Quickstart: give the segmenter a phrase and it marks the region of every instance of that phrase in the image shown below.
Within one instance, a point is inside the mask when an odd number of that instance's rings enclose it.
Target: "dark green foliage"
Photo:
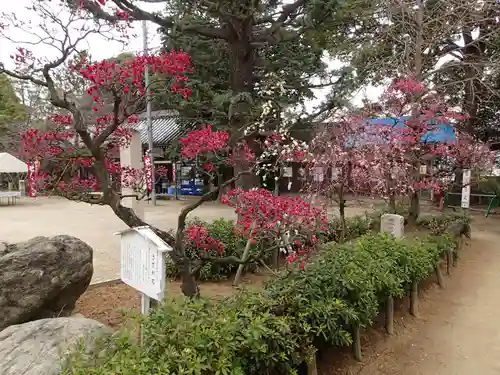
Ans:
[[[0,74],[0,126],[6,126],[10,125],[14,122],[22,120],[26,118],[27,114],[25,109],[16,95],[14,88],[10,79],[4,74]]]
[[[131,339],[115,338],[105,343],[103,350],[112,356],[106,355],[96,368],[72,369],[64,373],[75,375],[109,375],[118,373],[126,375],[235,374],[263,374],[269,371],[273,374],[286,374],[302,361],[300,342],[301,338],[292,330],[293,326],[292,318],[288,316],[277,316],[270,311],[272,305],[255,293],[243,293],[223,301],[216,303],[203,299],[194,300],[184,299],[171,300],[152,312],[143,322],[144,332],[144,346],[140,346]],[[81,356],[75,363],[81,363]]]
[[[27,119],[27,112],[24,106],[20,102],[19,98],[17,97],[11,81],[5,74],[0,74],[0,152],[3,151],[7,144],[11,142],[13,138],[18,137],[20,130],[16,132],[16,128],[22,121]]]
[[[262,292],[241,291],[225,300],[214,302],[203,299],[171,299],[142,319],[145,332],[143,347],[130,337],[118,334],[99,349],[99,356],[87,356],[78,351],[71,357],[64,375],[160,375],[198,374],[202,375],[223,374],[257,375],[266,374],[295,374],[300,363],[312,353],[314,347],[321,349],[327,346],[344,346],[352,344],[351,327],[369,325],[378,312],[384,299],[389,295],[401,297],[411,282],[424,280],[432,272],[441,253],[448,248],[451,240],[447,236],[406,239],[397,239],[385,234],[363,236],[354,241],[339,245],[334,243],[325,245],[303,268],[293,266],[268,282]]]
[[[194,91],[189,101],[167,92],[156,97],[154,105],[158,108],[177,109],[182,117],[210,123],[217,127],[232,127],[230,118],[242,113],[246,123],[253,123],[260,119],[262,103],[270,100],[279,111],[300,105],[314,96],[312,88],[322,87],[317,82],[312,83],[311,79],[324,81],[326,86],[334,87],[329,95],[325,109],[337,108],[345,104],[352,90],[355,77],[350,69],[341,69],[337,71],[328,71],[323,59],[326,45],[325,36],[347,31],[343,26],[344,18],[351,20],[356,8],[351,3],[326,0],[307,2],[289,15],[279,28],[276,21],[284,5],[291,4],[283,1],[233,2],[219,1],[183,1],[175,0],[169,2],[163,15],[173,20],[171,27],[160,27],[165,49],[183,49],[190,54],[194,68],[187,85]],[[281,120],[275,113],[264,119],[271,128],[279,125]],[[311,124],[308,119],[304,125],[306,135],[311,132]],[[278,82],[283,83],[283,91],[275,88]],[[221,33],[229,35],[220,39],[214,33]],[[160,88],[165,83],[159,82]]]

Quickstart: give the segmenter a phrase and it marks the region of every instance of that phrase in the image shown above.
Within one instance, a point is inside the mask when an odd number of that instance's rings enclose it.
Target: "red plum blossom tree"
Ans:
[[[44,88],[48,92],[50,103],[61,111],[48,119],[52,125],[52,130],[44,132],[31,129],[22,135],[23,148],[22,153],[27,160],[41,159],[48,165],[47,170],[41,170],[37,177],[38,188],[73,200],[109,206],[118,218],[130,227],[149,225],[155,233],[172,246],[171,260],[182,269],[182,290],[185,295],[196,297],[199,293],[195,274],[205,262],[245,264],[256,259],[231,257],[211,257],[206,250],[215,249],[221,253],[224,245],[211,238],[205,228],[186,225],[187,216],[194,210],[217,195],[218,191],[233,184],[244,175],[255,175],[264,168],[272,169],[302,153],[289,138],[274,134],[268,148],[272,154],[277,156],[272,163],[262,163],[261,157],[255,154],[247,144],[245,131],[231,133],[215,130],[209,125],[193,130],[180,139],[181,154],[184,158],[198,161],[199,171],[213,181],[218,165],[239,166],[233,177],[215,184],[197,200],[183,208],[178,218],[177,228],[174,236],[147,223],[130,208],[123,205],[120,191],[123,186],[135,188],[138,197],[145,180],[145,171],[122,167],[116,157],[119,149],[129,144],[131,137],[131,126],[144,107],[147,91],[152,89],[144,86],[143,76],[147,65],[151,72],[167,77],[170,89],[188,100],[191,93],[184,85],[188,74],[193,68],[188,54],[181,51],[171,51],[149,56],[136,56],[121,61],[111,60],[93,61],[78,47],[91,35],[109,36],[111,30],[118,30],[125,40],[129,32],[129,14],[119,9],[111,20],[97,21],[91,13],[77,5],[60,11],[49,3],[33,1],[32,11],[44,15],[37,27],[12,15],[4,15],[5,25],[0,31],[4,37],[12,39],[16,29],[29,30],[36,43],[54,48],[59,53],[55,58],[39,57],[21,43],[13,55],[14,68],[9,69],[1,63],[0,73]],[[247,237],[250,244],[262,237],[270,238],[270,248],[280,241],[284,230],[293,231],[289,239],[296,242],[289,254],[289,260],[300,259],[316,245],[315,231],[321,224],[323,217],[320,212],[296,198],[274,197],[265,190],[259,189],[248,191],[232,190],[223,200],[239,214],[238,227]],[[75,96],[58,87],[53,77],[58,69],[66,69],[68,74],[79,76],[86,85],[87,93],[93,99],[92,116],[86,113]],[[200,258],[195,262],[186,255],[185,244],[189,241],[194,242],[201,252]],[[100,7],[102,3],[93,3],[92,7]],[[101,192],[96,198],[95,191]],[[260,254],[269,249],[263,248]]]

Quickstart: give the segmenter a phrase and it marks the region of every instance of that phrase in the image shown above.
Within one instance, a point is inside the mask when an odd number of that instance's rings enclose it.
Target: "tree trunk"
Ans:
[[[251,119],[252,98],[253,90],[253,74],[255,58],[255,50],[251,43],[253,19],[249,17],[248,19],[242,20],[235,19],[232,23],[232,29],[231,36],[228,41],[230,49],[230,72],[229,85],[233,95],[228,115],[232,139],[237,139],[242,137],[245,128]],[[249,169],[242,149],[235,146],[232,153],[235,157],[234,173],[236,174]],[[236,181],[235,185],[244,189],[249,189],[260,185],[258,176],[255,174],[248,174]],[[254,152],[258,152],[258,146],[254,139],[246,139],[249,146]]]
[[[474,43],[474,39],[472,35],[472,30],[468,29],[463,29],[462,34],[465,46],[463,50],[463,58],[465,74],[465,87],[464,89],[465,93],[463,103],[463,107],[465,111],[469,116],[465,125],[465,131],[471,135],[475,136],[475,130],[477,118],[479,96],[485,92],[484,86],[478,81],[483,76],[484,64],[481,64],[481,59],[484,52],[484,43],[478,42]]]
[[[341,242],[344,242],[347,236],[347,226],[345,216],[345,204],[343,187],[341,186],[338,193],[339,203],[339,215],[341,223],[342,228],[341,229]]]
[[[394,195],[392,193],[389,197],[389,213],[394,214],[396,214],[396,200]]]
[[[410,205],[409,209],[408,224],[413,226],[416,222],[420,214],[420,205],[418,191],[414,191],[411,195]]]
[[[246,159],[243,151],[241,147],[235,146],[233,148],[234,162],[234,175],[247,171],[250,167],[250,165]],[[246,174],[243,174],[239,179],[235,181],[235,187],[239,187],[245,190],[260,186],[259,177],[254,173],[250,173]],[[256,143],[251,140],[247,140],[248,143]]]
[[[184,295],[188,297],[199,297],[199,289],[194,275],[191,274],[190,260],[186,256],[183,262],[182,273],[182,279],[181,290]]]
[[[251,234],[252,233],[254,228],[255,228],[255,222],[252,222],[252,223],[250,227],[250,238],[247,240],[241,260],[245,262],[248,258],[252,243],[252,239]],[[245,266],[245,264],[240,264],[238,267],[234,280],[233,285],[235,286],[239,284],[241,280]]]
[[[223,175],[224,177],[224,172],[219,169],[217,171],[217,186],[219,186],[219,187],[223,184],[224,180]],[[218,191],[217,201],[219,202],[221,201],[223,196],[225,193],[224,189],[220,188]]]

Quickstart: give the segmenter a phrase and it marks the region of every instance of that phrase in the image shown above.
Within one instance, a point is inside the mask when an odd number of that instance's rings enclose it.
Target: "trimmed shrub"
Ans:
[[[448,248],[450,239],[445,236],[435,237],[397,239],[386,234],[364,236],[344,244],[331,243],[324,246],[303,268],[294,264],[267,283],[261,292],[240,291],[236,295],[217,302],[181,298],[167,301],[142,319],[144,330],[144,344],[140,345],[134,338],[121,334],[104,343],[97,354],[89,355],[82,351],[73,354],[63,375],[155,375],[192,375],[233,374],[238,375],[277,374],[297,374],[296,370],[303,360],[312,354],[315,347],[321,349],[327,346],[346,346],[352,344],[351,329],[370,325],[387,296],[401,297],[411,282],[425,279],[433,271],[442,252]]]
[[[467,224],[471,224],[472,218],[465,212],[454,212],[432,216],[431,215],[425,216],[421,216],[417,221],[417,225],[424,228],[430,230],[434,234],[439,234],[443,233],[452,222],[460,220]]]
[[[359,215],[351,217],[347,217],[345,220],[346,224],[346,229],[345,234],[340,218],[336,217],[329,219],[326,228],[320,235],[324,242],[335,242],[339,243],[343,241],[345,242],[358,237],[367,233],[374,229],[376,225],[377,214],[364,215]]]
[[[151,311],[149,315],[141,320],[144,331],[144,341],[142,345],[126,334],[119,333],[109,340],[101,342],[99,347],[100,355],[87,356],[82,351],[72,355],[63,374],[82,375],[125,375],[236,374],[290,374],[300,365],[310,346],[298,333],[291,330],[294,326],[291,316],[275,314],[271,309],[274,305],[259,294],[252,292],[244,292],[222,301],[214,303],[206,299],[172,299]]]

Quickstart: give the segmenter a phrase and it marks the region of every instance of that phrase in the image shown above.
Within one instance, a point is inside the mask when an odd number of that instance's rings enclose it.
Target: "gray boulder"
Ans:
[[[84,242],[74,237],[63,235],[52,237],[37,237],[23,243],[11,244],[5,244],[0,249],[0,331],[12,324],[17,324],[39,319],[71,315],[76,301],[89,285],[93,274],[93,249]]]
[[[91,351],[98,338],[109,333],[109,329],[100,323],[91,319],[68,317],[64,318],[43,319],[9,327],[0,332],[0,374],[5,375],[58,375],[64,367],[64,359],[67,354],[80,346],[84,346],[86,352]]]

